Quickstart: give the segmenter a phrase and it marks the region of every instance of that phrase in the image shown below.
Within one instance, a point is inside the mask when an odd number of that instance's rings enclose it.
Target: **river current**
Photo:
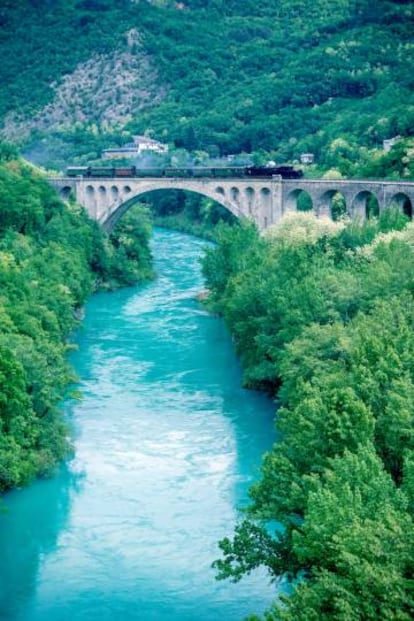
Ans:
[[[247,489],[258,473],[261,454],[272,445],[274,405],[262,395],[241,388],[241,374],[230,338],[221,319],[209,315],[194,298],[203,286],[199,262],[205,242],[176,232],[156,229],[152,245],[158,279],[141,286],[93,296],[87,306],[84,325],[75,337],[79,348],[70,358],[79,376],[83,400],[67,402],[64,406],[75,432],[75,457],[61,468],[57,476],[5,495],[0,511],[0,620],[12,621],[240,621],[247,613],[262,613],[277,593],[264,574],[259,572],[237,584],[215,581],[211,562],[220,556],[217,541],[232,534],[241,506],[246,505]]]

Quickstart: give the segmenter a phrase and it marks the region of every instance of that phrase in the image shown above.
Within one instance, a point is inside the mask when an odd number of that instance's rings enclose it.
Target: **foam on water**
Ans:
[[[263,611],[277,592],[261,572],[236,585],[215,581],[211,563],[219,554],[217,540],[231,534],[241,505],[245,504],[248,486],[257,475],[260,457],[272,442],[272,419],[274,407],[264,396],[241,389],[241,374],[229,337],[221,320],[209,315],[193,298],[203,286],[198,260],[205,242],[187,236],[158,229],[152,244],[159,278],[144,286],[94,296],[88,305],[84,327],[78,334],[79,349],[72,357],[85,398],[80,402],[66,404],[67,414],[73,422],[76,440],[76,457],[53,480],[38,482],[26,490],[13,492],[6,497],[7,512],[0,516],[0,618],[12,621],[127,621],[131,620],[156,621],[235,621],[250,613]]]

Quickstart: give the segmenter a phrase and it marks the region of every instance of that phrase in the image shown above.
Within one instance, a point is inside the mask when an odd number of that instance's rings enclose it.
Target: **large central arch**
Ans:
[[[223,207],[238,219],[242,215],[238,205],[233,205],[228,201],[220,200],[215,196],[210,196],[203,192],[199,192],[185,188],[179,188],[176,187],[167,189],[154,188],[143,192],[136,193],[132,196],[128,197],[129,191],[124,201],[119,193],[117,198],[101,216],[97,218],[103,228],[107,233],[111,232],[125,213],[138,202],[140,198],[149,194],[158,193],[163,191],[167,192],[177,190],[188,193],[196,194],[212,200]]]
[[[131,178],[119,179],[89,179],[85,178],[77,181],[77,197],[79,201],[87,210],[91,217],[97,220],[107,231],[111,231],[119,219],[141,196],[164,190],[179,190],[197,194],[207,198],[220,205],[237,218],[246,217],[255,221],[259,228],[265,228],[274,221],[273,209],[274,183],[266,179],[261,180],[255,179],[242,180],[230,179],[183,179],[179,178],[135,179]]]
[[[129,184],[125,183],[122,188],[117,187],[118,191],[112,202],[107,207],[97,218],[107,232],[111,232],[119,220],[132,206],[138,202],[140,197],[156,192],[164,191],[179,190],[196,194],[211,199],[226,209],[236,217],[241,217],[242,211],[237,202],[228,200],[224,194],[219,191],[217,193],[207,192],[202,192],[195,190],[177,186],[165,188],[160,188],[158,184],[151,188],[146,188],[134,193]],[[222,189],[218,186],[218,190]]]

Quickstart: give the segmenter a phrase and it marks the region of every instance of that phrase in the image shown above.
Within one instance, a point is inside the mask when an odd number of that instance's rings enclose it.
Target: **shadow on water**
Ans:
[[[72,473],[65,464],[54,478],[37,481],[27,489],[15,490],[4,495],[1,500],[0,513],[0,620],[5,621],[11,619],[20,619],[20,615],[30,609],[36,593],[38,573],[43,559],[57,549],[60,535],[67,525],[72,499],[78,488],[79,476]]]

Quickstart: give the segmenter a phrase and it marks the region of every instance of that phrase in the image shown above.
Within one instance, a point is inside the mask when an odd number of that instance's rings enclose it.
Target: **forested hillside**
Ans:
[[[414,617],[413,583],[414,577],[414,371],[413,254],[414,224],[404,227],[404,216],[386,211],[378,221],[362,225],[322,222],[308,214],[297,214],[263,237],[250,225],[223,232],[218,247],[209,249],[204,265],[212,308],[223,315],[233,335],[245,372],[246,385],[264,388],[277,395],[280,405],[276,417],[278,440],[263,461],[261,479],[251,488],[251,504],[244,520],[236,527],[235,536],[221,541],[222,558],[215,562],[219,577],[237,580],[257,567],[264,566],[275,581],[284,574],[293,580],[291,595],[273,606],[265,621],[349,621],[408,620]]]
[[[273,0],[237,2],[230,0],[142,1],[122,0],[21,0],[17,3],[5,0],[0,9],[1,92],[0,109],[4,135],[23,145],[31,155],[43,163],[61,164],[78,156],[85,161],[99,157],[101,148],[127,142],[133,133],[146,133],[175,147],[214,156],[243,152],[253,153],[257,159],[296,160],[302,152],[312,152],[321,171],[334,168],[343,175],[412,176],[412,137],[414,125],[413,52],[413,3],[404,0],[365,0]],[[400,136],[399,151],[382,161],[382,140]]]
[[[79,323],[80,310],[88,295],[98,287],[113,287],[119,284],[132,284],[151,275],[150,256],[148,245],[150,226],[143,210],[133,222],[127,218],[109,240],[96,225],[77,204],[64,204],[42,177],[26,164],[17,159],[10,148],[3,146],[0,152],[0,492],[26,483],[35,476],[48,473],[70,450],[70,433],[58,405],[69,384],[74,378],[66,358],[70,346],[68,335]]]

